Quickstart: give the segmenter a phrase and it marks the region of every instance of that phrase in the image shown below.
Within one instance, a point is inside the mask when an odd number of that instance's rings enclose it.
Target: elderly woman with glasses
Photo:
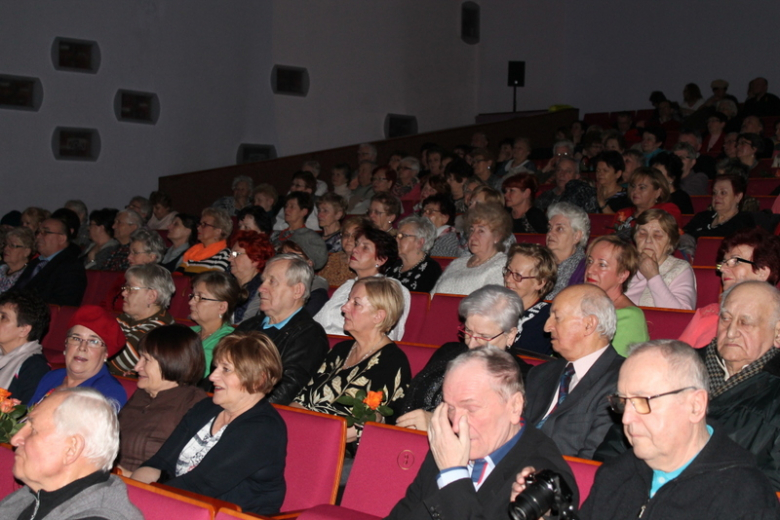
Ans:
[[[162,266],[171,272],[175,272],[178,267],[185,252],[195,245],[197,240],[197,226],[198,222],[197,217],[179,212],[174,218],[168,228],[168,233],[167,238],[172,244],[166,251],[161,261]]]
[[[507,255],[507,263],[504,269],[504,286],[516,293],[521,298],[524,310],[517,323],[517,336],[511,348],[512,353],[518,354],[525,350],[546,355],[553,355],[550,333],[544,331],[545,324],[550,315],[550,304],[544,300],[549,299],[548,295],[555,285],[557,276],[556,260],[552,252],[546,247],[537,244],[524,243],[512,245]]]
[[[720,273],[722,286],[724,292],[738,283],[746,281],[762,281],[774,286],[780,282],[780,239],[759,227],[740,229],[725,238],[720,245],[717,257],[719,261],[716,267]],[[697,309],[693,317],[679,339],[698,349],[706,346],[716,337],[720,310],[720,303],[713,303]]]
[[[548,209],[549,228],[546,237],[546,244],[555,257],[557,266],[557,279],[554,287],[551,292],[547,295],[547,299],[552,300],[557,294],[568,286],[583,283],[585,270],[585,247],[589,239],[590,227],[590,221],[587,213],[582,209],[570,203],[561,202],[551,205]]]
[[[247,298],[245,290],[241,288],[235,278],[221,271],[208,271],[195,276],[192,281],[192,292],[189,296],[190,318],[198,325],[191,327],[199,336],[203,344],[206,362],[204,378],[211,370],[213,351],[221,339],[234,331],[230,320],[239,302]]]
[[[380,192],[372,197],[368,212],[368,216],[371,221],[377,228],[390,234],[395,236],[396,230],[392,227],[402,211],[402,205],[399,199],[387,192]]]
[[[10,289],[17,282],[35,251],[35,235],[28,228],[21,227],[12,229],[6,233],[2,259],[4,263],[0,268],[0,293],[3,293]]]
[[[349,263],[350,258],[355,246],[355,235],[359,227],[372,224],[363,217],[359,216],[352,216],[345,218],[341,225],[340,239],[342,248],[341,252],[329,253],[326,265],[318,274],[328,281],[329,286],[340,286],[348,280],[354,277],[354,273],[350,270]]]
[[[417,158],[413,157],[405,157],[400,160],[397,170],[398,176],[390,192],[401,200],[410,200],[415,201],[420,199],[421,187],[417,176],[420,170],[420,164]]]
[[[121,289],[123,313],[116,318],[127,340],[126,345],[119,354],[112,359],[109,366],[112,372],[122,374],[131,372],[139,359],[138,346],[142,338],[149,332],[157,327],[174,324],[175,320],[167,311],[172,295],[176,290],[170,273],[164,268],[154,263],[131,266],[125,274],[125,284]]]
[[[231,253],[230,257],[231,273],[236,279],[242,288],[247,291],[248,299],[236,308],[232,318],[235,325],[258,314],[260,310],[260,302],[258,290],[262,281],[261,274],[268,259],[274,256],[275,252],[272,244],[266,235],[252,231],[240,231],[231,239]]]
[[[126,340],[116,319],[107,311],[98,306],[88,305],[79,308],[72,317],[68,325],[68,330],[65,340],[65,368],[53,370],[43,377],[28,404],[32,405],[36,404],[57,388],[70,388],[80,386],[94,388],[107,397],[116,400],[121,407],[127,402],[127,395],[121,384],[110,374],[106,365],[107,359],[118,353],[125,344]]]
[[[442,272],[440,265],[430,257],[429,253],[434,244],[435,228],[431,221],[426,218],[417,216],[410,216],[401,221],[396,235],[399,259],[387,275],[398,280],[410,291],[431,292]]]
[[[230,250],[227,245],[226,239],[230,236],[233,226],[231,218],[224,209],[212,208],[207,208],[202,211],[201,219],[197,227],[198,243],[186,251],[177,270],[186,274],[193,275],[210,271],[220,271],[224,272],[229,270],[229,264]]]
[[[507,351],[514,342],[517,332],[517,323],[523,311],[523,302],[516,293],[506,288],[496,285],[487,285],[476,290],[462,300],[459,306],[459,315],[466,320],[462,328],[463,342],[455,342],[447,343],[437,349],[422,371],[415,376],[408,388],[400,410],[401,414],[396,421],[396,426],[427,431],[433,410],[442,402],[442,384],[448,363],[467,350],[484,347],[488,345]],[[527,373],[530,365],[515,357],[523,373]]]

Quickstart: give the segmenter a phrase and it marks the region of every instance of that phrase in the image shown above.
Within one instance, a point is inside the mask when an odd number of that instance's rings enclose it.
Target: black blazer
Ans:
[[[624,359],[610,345],[557,409],[552,412],[541,429],[546,434],[550,436],[564,455],[591,459],[595,450],[604,439],[610,427],[616,422],[609,407],[607,396],[615,392],[620,368]],[[533,367],[529,373],[526,386],[526,408],[525,415],[530,425],[535,425],[542,420],[554,397],[567,362],[563,358]]]
[[[32,277],[33,271],[40,261],[39,257],[31,260],[12,289],[34,292],[49,304],[73,306],[77,307],[81,305],[87,284],[87,280],[83,263],[79,258],[80,248],[74,244],[70,244],[40,270],[36,276]]]
[[[579,504],[577,486],[571,470],[552,441],[527,421],[525,430],[516,444],[497,465],[477,492],[470,478],[460,479],[439,490],[436,481],[439,470],[430,451],[426,457],[416,477],[407,490],[405,497],[397,504],[386,518],[390,520],[474,519],[509,519],[508,510],[511,486],[519,472],[526,466],[533,466],[536,470],[551,469],[561,474],[574,493],[574,503]]]

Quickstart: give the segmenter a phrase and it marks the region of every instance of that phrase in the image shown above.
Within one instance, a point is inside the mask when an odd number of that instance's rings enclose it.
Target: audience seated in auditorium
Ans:
[[[316,204],[318,209],[318,223],[322,231],[322,239],[324,240],[328,253],[336,253],[342,251],[341,236],[341,222],[346,214],[347,202],[345,198],[333,192],[329,192],[318,199]]]
[[[697,296],[695,276],[690,264],[686,261],[672,256],[680,239],[676,220],[664,210],[651,209],[642,213],[636,221],[634,232],[634,241],[639,252],[639,261],[638,272],[630,279],[626,295],[634,304],[641,306],[691,310],[695,308]]]
[[[537,176],[541,183],[545,183],[549,182],[558,165],[559,161],[564,158],[568,158],[576,161],[575,152],[575,143],[569,140],[565,140],[555,142],[552,148],[552,157],[544,166]]]
[[[613,214],[619,210],[630,206],[631,204],[626,192],[620,185],[625,169],[625,162],[620,152],[607,150],[603,152],[595,158],[596,167],[595,171],[596,185],[596,213]]]
[[[715,177],[715,158],[710,155],[701,154],[702,146],[702,138],[701,133],[697,130],[692,130],[683,128],[680,132],[678,138],[678,144],[689,144],[693,149],[694,153],[693,157],[696,161],[693,167],[693,171],[700,173],[704,173],[709,179]],[[688,190],[689,195],[696,195]],[[682,157],[684,161],[684,173],[685,171],[685,159]],[[683,189],[685,189],[685,183],[683,183]],[[683,174],[683,179],[687,176]],[[673,150],[677,151],[676,146]]]
[[[313,203],[316,189],[316,179],[309,171],[298,171],[293,174],[290,189],[285,200],[285,203],[276,215],[273,227],[273,231],[281,231],[287,228],[289,224],[287,221],[287,203],[293,193],[303,193],[308,194],[312,202],[312,206],[305,218],[305,226],[315,231],[319,231],[317,216],[317,210]],[[298,199],[300,204],[302,199]]]
[[[471,151],[470,155],[475,176],[491,188],[501,191],[502,177],[494,172],[494,162],[492,153],[486,149],[477,148]]]
[[[387,275],[400,281],[409,291],[428,292],[432,290],[442,273],[440,264],[432,259],[429,252],[434,245],[436,230],[433,223],[428,218],[412,215],[400,221],[396,236],[399,258],[395,265],[388,271]]]
[[[14,286],[23,273],[25,268],[30,261],[35,251],[35,246],[36,238],[34,232],[24,227],[13,228],[4,234],[5,235],[2,258],[3,263],[0,267],[0,293],[4,293]]]
[[[544,214],[544,210],[535,205],[535,199],[538,188],[538,181],[533,174],[522,172],[503,179],[502,186],[506,207],[512,218],[512,233],[545,233],[547,228],[547,220]]]
[[[47,210],[37,207],[28,207],[21,213],[21,226],[25,227],[37,234],[38,229],[42,222],[50,217],[51,213]]]
[[[216,367],[209,379],[213,382],[215,390],[212,400],[204,399],[188,411],[158,452],[132,474],[132,478],[147,483],[159,481],[173,487],[234,503],[247,512],[267,515],[278,513],[285,496],[284,466],[287,449],[287,433],[284,421],[266,397],[282,374],[281,359],[271,340],[257,332],[239,332],[223,338],[214,352]]]
[[[597,238],[589,245],[586,254],[586,263],[585,282],[599,287],[607,293],[616,308],[617,328],[611,344],[619,354],[626,356],[630,344],[648,340],[649,336],[644,314],[625,294],[629,281],[639,269],[639,253],[633,244],[625,241],[614,235],[606,235]]]
[[[142,338],[137,349],[138,359],[134,368],[138,375],[138,389],[119,413],[120,439],[120,457],[116,463],[123,475],[128,476],[144,462],[156,454],[160,447],[169,437],[184,415],[193,405],[207,397],[206,392],[195,386],[202,378],[205,368],[205,359],[202,344],[197,334],[186,326],[177,324],[155,328]]]
[[[669,203],[676,205],[681,214],[693,214],[694,212],[692,201],[690,195],[680,188],[680,182],[682,175],[683,168],[682,161],[678,156],[670,152],[664,151],[655,156],[650,162],[650,166],[660,171],[666,179],[670,190]]]
[[[64,208],[71,210],[79,217],[79,229],[77,233],[77,237],[74,242],[82,251],[90,244],[89,231],[88,212],[86,204],[83,201],[76,199],[66,201]],[[769,149],[771,151],[772,147],[771,145]]]
[[[262,281],[262,273],[266,263],[275,253],[273,246],[266,235],[252,231],[240,231],[231,237],[230,270],[231,274],[235,277],[239,284],[247,293],[247,299],[237,306],[232,318],[232,323],[237,324],[258,314],[260,305],[260,299],[258,289]]]
[[[251,204],[250,196],[253,189],[253,181],[250,176],[241,175],[234,178],[232,182],[232,187],[233,195],[221,197],[212,204],[212,207],[224,210],[229,216],[233,217],[242,209]]]
[[[121,408],[127,400],[127,395],[121,384],[110,374],[106,365],[107,359],[115,355],[124,347],[126,340],[114,316],[98,306],[86,305],[79,308],[70,319],[65,340],[65,368],[54,370],[44,375],[28,403],[29,406],[37,404],[54,390],[61,388],[86,387],[94,388],[107,397],[116,400]]]
[[[683,117],[689,116],[698,110],[705,102],[700,89],[696,83],[687,83],[683,90],[683,100],[680,104],[680,111]]]
[[[234,330],[230,322],[232,316],[239,302],[246,298],[244,291],[233,276],[220,271],[207,271],[195,276],[192,281],[192,292],[189,296],[190,319],[196,323],[192,328],[200,336],[204,349],[206,362],[204,376],[208,376],[211,370],[213,352],[219,341]]]
[[[460,257],[449,264],[431,292],[466,295],[485,285],[491,284],[502,285],[503,280],[502,269],[506,263],[505,242],[511,235],[511,219],[508,212],[498,204],[486,203],[477,205],[466,213],[465,226],[468,231],[468,256]],[[527,176],[530,174],[517,174]],[[533,177],[529,177],[534,182]]]
[[[212,271],[229,271],[229,264],[230,250],[227,245],[226,239],[231,235],[233,227],[231,218],[224,210],[217,208],[205,208],[202,212],[200,221],[197,225],[197,234],[198,242],[184,253],[176,271],[191,275]]]
[[[418,213],[422,211],[422,205],[424,200],[433,195],[439,194],[450,195],[450,187],[443,176],[429,176],[420,182],[422,183],[421,192],[421,200],[413,207],[414,211]]]
[[[523,311],[523,303],[517,294],[508,289],[495,285],[487,285],[476,290],[461,300],[457,313],[465,320],[461,330],[463,342],[449,342],[437,349],[422,371],[414,377],[408,388],[400,409],[401,414],[396,421],[397,426],[424,431],[428,431],[433,412],[442,400],[442,385],[448,364],[458,356],[468,350],[490,346],[507,351],[515,341],[517,333],[517,324]],[[524,375],[531,367],[518,356],[513,356]]]
[[[546,191],[538,196],[532,201],[537,208],[544,212],[550,205],[563,200],[565,196],[573,197],[577,200],[567,200],[581,206],[587,211],[589,209],[595,211],[595,207],[589,208],[583,206],[583,197],[577,191],[581,188],[576,182],[572,187],[572,191],[566,193],[570,182],[580,178],[579,165],[575,159],[568,157],[562,157],[557,162],[552,179],[554,186],[551,190]],[[590,187],[589,186],[585,199],[596,198]],[[530,232],[528,231],[514,231],[517,232]]]
[[[420,163],[415,157],[407,156],[400,159],[397,170],[398,176],[391,191],[392,194],[402,200],[416,201],[420,199],[420,194],[421,186],[418,176],[420,168]]]
[[[142,196],[133,196],[125,209],[135,211],[142,219],[141,227],[143,227],[152,215],[152,206],[149,200]]]
[[[760,159],[771,158],[774,145],[772,140],[764,135],[764,126],[762,120],[758,117],[754,115],[750,115],[743,118],[740,130],[740,134],[752,134],[758,136],[759,140],[755,143],[761,142],[761,146],[756,148],[756,158]]]
[[[382,392],[381,403],[394,410],[394,414],[386,418],[387,422],[394,423],[407,386],[412,378],[407,356],[393,342],[389,335],[405,311],[406,299],[399,284],[394,279],[372,276],[355,281],[342,308],[344,316],[343,331],[348,333],[354,338],[337,344],[326,354],[323,363],[295,399],[293,405],[318,412],[344,416],[350,415],[350,406],[336,401],[343,395],[352,395],[359,390]],[[360,432],[353,426],[347,430],[347,443],[357,440]],[[357,241],[359,249],[362,237]]]
[[[313,160],[309,160],[303,162],[301,166],[301,171],[305,171],[311,173],[314,177],[316,181],[316,186],[315,191],[313,195],[317,197],[324,195],[328,190],[328,184],[318,178],[321,170],[321,166],[319,161]]]
[[[372,186],[372,178],[373,172],[377,165],[374,160],[360,160],[356,174],[350,183],[349,188],[351,191],[351,196],[349,200],[348,209],[347,213],[351,215],[365,215],[368,211],[371,198],[375,193]]]
[[[712,190],[712,210],[706,210],[695,215],[684,227],[685,235],[681,236],[680,249],[690,254],[695,252],[696,239],[703,237],[717,237],[728,236],[743,228],[751,228],[755,226],[753,216],[749,213],[740,211],[741,202],[745,194],[747,187],[746,181],[742,176],[734,174],[724,174],[716,177]]]
[[[281,210],[284,216],[284,221],[286,225],[283,229],[274,231],[272,237],[272,241],[277,248],[285,241],[289,239],[293,234],[302,230],[313,231],[305,225],[308,219],[314,210],[314,201],[311,194],[303,191],[293,191],[287,196],[284,208]]]
[[[125,274],[125,285],[121,288],[122,302],[122,314],[116,318],[126,339],[126,343],[120,353],[111,359],[109,367],[113,373],[126,374],[132,371],[139,359],[138,346],[142,338],[150,331],[160,326],[173,324],[175,320],[167,311],[172,296],[176,290],[170,273],[164,268],[154,263],[131,266]]]
[[[764,281],[775,287],[780,279],[780,240],[762,228],[756,227],[740,229],[723,240],[718,251],[718,267],[724,292],[739,282],[753,280]],[[719,303],[714,303],[698,308],[688,325],[678,339],[698,349],[707,346],[716,335],[720,310]]]
[[[41,339],[48,330],[50,318],[50,310],[48,305],[36,296],[20,292],[11,291],[0,295],[0,322],[3,332],[0,337],[0,387],[9,391],[12,399],[17,399],[22,403],[29,403],[41,379],[49,370],[48,362],[42,352]]]
[[[261,183],[252,190],[252,201],[254,206],[258,206],[264,209],[268,213],[272,215],[275,213],[276,208],[279,197],[277,190],[272,186],[266,183]]]
[[[168,194],[160,191],[153,191],[150,195],[150,202],[152,205],[152,215],[147,224],[147,228],[155,230],[166,230],[177,214],[173,209],[172,199]]]
[[[273,232],[273,224],[272,213],[266,211],[263,207],[256,205],[252,205],[246,207],[238,212],[236,216],[239,230],[245,230],[263,233],[270,237]]]
[[[723,151],[724,141],[726,134],[725,128],[728,118],[723,114],[719,112],[712,112],[707,121],[707,134],[704,138],[702,144],[702,148],[704,152],[712,154],[717,154]]]
[[[496,175],[502,180],[518,173],[530,173],[536,175],[539,173],[534,163],[529,159],[532,149],[530,140],[524,137],[518,137],[513,141],[511,158],[503,163],[496,171]],[[500,183],[499,187],[491,186],[495,189],[500,189]]]
[[[104,265],[107,260],[115,249],[119,247],[119,243],[114,238],[114,223],[119,212],[115,209],[104,208],[104,209],[92,211],[89,217],[89,236],[90,242],[81,255],[84,263],[85,269],[97,269],[97,266]]]
[[[296,255],[309,264],[315,272],[323,268],[328,258],[327,250],[321,237],[309,229],[307,234],[297,233],[289,240],[283,243],[279,253]],[[311,316],[316,315],[329,299],[329,286],[327,280],[320,276],[315,274],[311,284],[308,299],[304,307],[305,311]]]
[[[593,487],[580,512],[582,520],[629,517],[638,514],[643,517],[676,520],[723,518],[777,518],[780,510],[772,485],[756,466],[754,457],[728,437],[729,427],[716,423],[707,425],[707,408],[716,398],[708,397],[708,392],[719,387],[708,375],[704,365],[689,346],[675,340],[660,340],[635,346],[622,366],[616,392],[610,399],[613,410],[621,414],[625,432],[634,448],[598,469]]]
[[[550,312],[550,304],[544,301],[556,283],[557,269],[554,256],[548,248],[537,244],[523,243],[511,245],[507,256],[507,264],[504,269],[504,286],[513,291],[521,298],[524,309],[517,323],[517,335],[510,349],[513,354],[518,355],[524,352],[530,352],[545,355],[553,355],[550,333],[544,331],[544,327]]]
[[[87,282],[83,264],[79,258],[80,248],[72,242],[79,227],[78,218],[72,211],[63,208],[57,211],[50,217],[42,221],[38,230],[35,244],[39,255],[28,262],[26,267],[14,285],[12,289],[36,292],[47,304],[76,306],[80,305],[85,291]]]
[[[386,191],[377,192],[372,198],[369,206],[368,217],[376,228],[395,236],[396,232],[394,225],[403,210],[401,202],[398,198]]]
[[[626,240],[630,240],[637,218],[645,211],[652,209],[661,209],[669,213],[679,222],[680,210],[675,204],[668,202],[670,194],[669,184],[665,176],[658,170],[654,168],[642,167],[634,171],[629,186],[629,195],[633,206],[619,210],[614,217],[612,227],[617,235]]]
[[[360,279],[368,277],[384,277],[396,263],[398,259],[398,246],[395,238],[387,233],[368,225],[361,227],[357,227],[354,233],[355,244],[348,264],[349,268],[357,274],[356,278],[349,279],[338,288],[332,295],[330,299],[314,317],[315,321],[321,324],[328,334],[344,335],[344,316],[341,309],[348,300],[351,291],[356,279]],[[397,284],[402,293],[404,304],[401,310],[401,316],[393,323],[394,327],[389,332],[389,338],[394,341],[399,341],[403,338],[406,320],[410,311],[411,297],[408,290],[397,280],[390,278],[393,283]]]
[[[635,171],[643,166],[644,156],[640,150],[632,149],[628,149],[622,154],[625,166],[622,178],[622,184],[624,188],[629,188]],[[627,196],[630,202],[630,192],[627,192]]]
[[[351,179],[351,167],[346,163],[337,163],[331,170],[331,183],[333,187],[332,192],[342,197],[347,203],[350,199],[352,192],[349,187]]]
[[[590,237],[591,224],[587,213],[581,208],[569,203],[560,202],[550,206],[547,212],[549,227],[546,237],[546,245],[554,255],[557,268],[557,275],[555,285],[546,297],[550,301],[561,291],[568,286],[583,283],[585,270],[585,248]]]
[[[606,397],[615,391],[618,374],[623,358],[612,348],[611,341],[615,332],[617,319],[612,301],[601,289],[591,285],[579,285],[565,288],[553,301],[545,329],[551,333],[553,349],[561,358],[533,367],[528,374],[525,417],[529,424],[538,428],[555,442],[562,454],[590,459],[613,423]]]
[[[288,405],[314,375],[328,350],[328,341],[324,330],[310,315],[304,308],[314,274],[310,265],[296,255],[282,254],[271,259],[266,263],[260,288],[260,312],[255,316],[241,323],[236,330],[243,331],[255,330],[268,336],[275,345],[281,356],[283,371],[281,378],[273,390],[268,393],[271,402]]]
[[[92,389],[82,388],[69,388],[55,393],[30,412],[29,419],[10,441],[17,448],[12,475],[26,485],[4,498],[0,505],[4,518],[120,518],[124,520],[143,520],[144,516],[129,500],[125,485],[119,477],[109,473],[119,448],[119,431],[114,404]]]
[[[651,159],[663,151],[663,147],[667,136],[666,131],[660,127],[648,127],[643,129],[642,134],[642,140],[640,144],[640,148],[644,155],[644,166],[649,166]]]
[[[339,252],[328,254],[328,260],[325,266],[318,274],[327,281],[329,286],[334,286],[338,287],[354,276],[348,265],[355,245],[355,235],[357,228],[363,225],[372,225],[367,220],[359,216],[349,216],[342,221],[340,236],[342,250]]]
[[[428,148],[426,155],[427,160],[426,161],[428,171],[428,175],[441,175],[448,177],[447,173],[445,170],[446,166],[445,161],[446,152],[439,146],[435,145]]]
[[[196,244],[198,232],[198,219],[194,216],[179,212],[168,227],[167,239],[173,244],[166,251],[161,261],[162,266],[171,272],[176,271],[185,253]]]
[[[685,142],[681,142],[674,146],[674,154],[679,157],[682,163],[682,170],[679,182],[679,189],[691,196],[707,195],[709,186],[709,177],[703,172],[694,170],[698,163],[697,154],[693,146]]]
[[[758,134],[750,133],[742,133],[738,135],[736,152],[738,159],[749,168],[749,177],[771,177],[773,176],[759,160],[758,156],[762,151],[764,145],[762,139]]]
[[[442,388],[443,401],[434,411],[428,432],[431,448],[405,495],[388,516],[388,520],[445,518],[454,520],[476,518],[506,518],[508,501],[515,474],[529,465],[537,470],[549,469],[560,474],[572,490],[574,504],[578,503],[577,486],[570,470],[554,443],[543,433],[523,420],[524,387],[517,364],[511,355],[492,346],[467,350],[448,365]]]
[[[433,223],[436,231],[435,236],[435,240],[430,251],[430,256],[445,257],[454,257],[459,255],[460,249],[460,238],[456,228],[451,224],[454,224],[456,215],[455,207],[450,197],[446,194],[440,193],[436,193],[423,200],[422,205],[422,215]],[[472,204],[474,200],[472,194]]]
[[[130,250],[131,237],[135,231],[144,227],[144,221],[142,215],[129,207],[117,214],[113,224],[113,235],[119,246],[113,249],[102,263],[96,265],[92,268],[97,270],[124,271],[129,267],[128,257]]]
[[[780,99],[775,95],[768,92],[768,81],[761,76],[750,81],[748,89],[748,93],[742,111],[743,115],[763,117],[772,116],[780,116]]]
[[[458,158],[447,165],[444,171],[447,184],[449,185],[450,191],[457,213],[464,213],[467,209],[465,198],[465,186],[466,182],[474,173],[472,167],[464,160]]]
[[[372,174],[372,187],[376,195],[385,192],[392,193],[395,182],[397,179],[397,172],[388,165],[375,168]],[[369,213],[370,211],[370,204],[369,206]]]

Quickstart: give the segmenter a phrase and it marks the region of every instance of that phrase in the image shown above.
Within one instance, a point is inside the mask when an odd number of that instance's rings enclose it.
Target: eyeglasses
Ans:
[[[39,228],[36,232],[36,235],[65,235],[65,233],[61,232],[56,232],[48,230],[43,228]]]
[[[197,226],[198,228],[205,227],[217,228],[217,226],[203,222],[198,222]]]
[[[121,292],[127,292],[138,291],[144,289],[151,289],[150,287],[136,286],[123,286],[120,288]]]
[[[5,247],[9,248],[16,249],[26,248],[28,246],[21,245],[17,245],[9,243],[7,243],[6,242]]]
[[[728,259],[716,265],[716,269],[721,272],[724,266],[732,269],[736,267],[740,263],[745,263],[755,267],[756,263],[736,256]]]
[[[641,415],[646,415],[651,413],[650,400],[656,399],[661,397],[678,394],[684,391],[696,389],[696,387],[691,386],[652,396],[643,396],[625,397],[615,394],[608,396],[608,400],[611,408],[616,414],[622,414],[625,412],[626,402],[630,401],[637,413]]]
[[[188,299],[194,301],[198,304],[200,301],[204,301],[221,302],[225,300],[222,300],[204,297],[198,294],[189,294]]]
[[[82,338],[78,336],[74,335],[66,336],[65,345],[69,347],[75,347],[80,348],[82,344],[86,344],[87,347],[91,349],[98,349],[102,348],[106,345],[102,340],[95,338]]]
[[[464,326],[458,328],[459,332],[463,334],[465,338],[472,338],[479,342],[484,342],[488,343],[494,340],[507,332],[501,332],[491,337],[487,337],[476,334],[469,330]]]
[[[230,255],[232,258],[236,258],[241,255],[246,254],[245,252],[232,251],[231,250]]]
[[[503,270],[503,275],[506,279],[510,274],[515,283],[520,283],[524,280],[529,279],[538,279],[538,276],[525,276],[517,272],[515,272],[510,269],[505,267]]]
[[[404,238],[408,238],[410,237],[415,238],[419,237],[417,235],[400,233],[399,231],[396,236],[398,240],[403,240]]]
[[[341,236],[342,240],[347,239],[353,239],[355,238],[357,234],[355,233],[341,233]]]

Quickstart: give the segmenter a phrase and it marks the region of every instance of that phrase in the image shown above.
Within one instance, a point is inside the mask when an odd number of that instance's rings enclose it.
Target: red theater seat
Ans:
[[[83,305],[100,305],[108,296],[113,287],[118,284],[121,285],[124,278],[124,272],[108,271],[86,270],[87,280],[87,287],[82,302]]]
[[[128,400],[129,400],[138,388],[138,380],[135,378],[119,376],[115,376],[120,383],[123,387],[126,392]]]
[[[460,295],[444,294],[439,293],[432,296],[426,321],[426,325],[418,341],[420,343],[435,345],[441,345],[447,342],[454,341],[458,341],[458,329],[461,323],[459,318],[458,307],[464,296]]]
[[[542,246],[546,245],[546,234],[518,233],[514,234],[517,243],[528,243],[542,245]]]
[[[429,293],[417,292],[410,292],[411,300],[410,311],[405,324],[403,341],[415,343],[420,342],[425,328],[430,299]]]
[[[396,344],[406,355],[410,365],[412,377],[416,376],[426,365],[438,347],[437,345],[417,344],[404,342],[400,342]]]
[[[590,491],[593,485],[596,472],[601,465],[601,462],[574,457],[564,456],[564,458],[569,465],[574,475],[579,491],[580,501],[578,506],[582,506]]]
[[[146,484],[128,478],[122,477],[127,487],[128,497],[133,504],[140,509],[146,520],[168,520],[182,518],[190,520],[212,520],[216,514],[218,508],[209,503],[182,495],[171,491]]]
[[[51,364],[63,365],[65,363],[64,350],[65,339],[68,329],[68,323],[78,308],[65,306],[62,307],[50,305],[51,316],[48,332],[41,342],[46,359]]]
[[[175,293],[172,297],[168,311],[175,319],[187,319],[190,313],[189,302],[189,295],[191,292],[191,281],[190,277],[179,274],[174,274],[172,278],[176,289]]]
[[[14,461],[14,451],[10,444],[0,444],[0,500],[20,488],[21,484],[14,479],[12,472]]]
[[[591,236],[598,236],[613,233],[612,224],[615,216],[611,214],[587,214],[591,223]]]
[[[689,310],[666,309],[649,307],[642,307],[647,323],[649,335],[651,340],[662,339],[678,339],[692,318],[695,311]]]
[[[703,307],[712,303],[718,303],[721,291],[721,282],[717,270],[713,267],[694,267],[694,271],[697,284],[697,307]]]
[[[435,256],[431,258],[436,261],[441,266],[442,270],[445,270],[450,263],[454,260],[455,260],[455,257],[439,257]]]
[[[714,267],[717,262],[717,253],[723,239],[723,237],[702,237],[698,239],[693,261],[693,266]]]

